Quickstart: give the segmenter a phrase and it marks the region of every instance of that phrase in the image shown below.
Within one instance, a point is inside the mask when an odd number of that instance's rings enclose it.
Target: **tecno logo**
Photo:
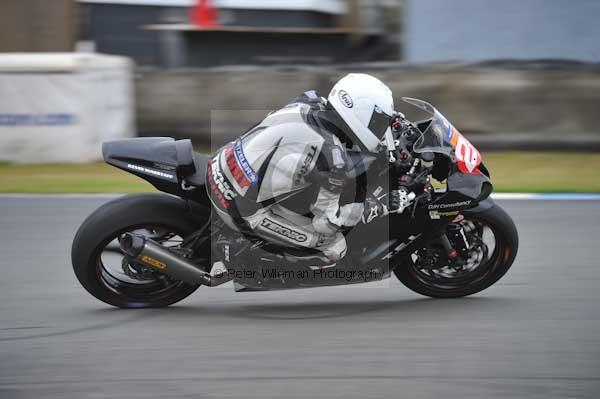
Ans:
[[[262,221],[261,225],[267,229],[278,235],[282,236],[297,242],[302,243],[307,242],[308,238],[306,235],[279,224],[267,218]]]
[[[351,108],[352,108],[354,104],[353,103],[352,97],[345,91],[344,90],[340,90],[338,95],[340,100],[346,107]]]

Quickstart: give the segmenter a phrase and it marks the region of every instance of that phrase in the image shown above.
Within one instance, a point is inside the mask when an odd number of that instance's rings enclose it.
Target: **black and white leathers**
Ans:
[[[340,195],[345,183],[347,166],[345,147],[332,131],[334,127],[325,120],[325,100],[313,92],[308,92],[293,103],[271,114],[242,137],[219,150],[212,159],[208,169],[208,192],[215,208],[222,219],[233,229],[249,231],[263,238],[285,246],[319,249],[332,262],[342,258],[346,252],[346,242],[339,229],[359,224],[363,211],[363,203],[340,206]],[[319,188],[316,198],[310,207],[311,217],[293,212],[280,205],[282,201],[316,184]]]

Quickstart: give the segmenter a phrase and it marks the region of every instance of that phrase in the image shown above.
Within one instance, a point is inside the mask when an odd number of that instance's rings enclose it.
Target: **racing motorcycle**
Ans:
[[[89,293],[107,304],[125,308],[162,307],[181,301],[201,286],[215,287],[233,280],[236,291],[263,291],[365,283],[389,278],[393,274],[407,287],[422,295],[438,298],[453,298],[466,296],[482,291],[497,282],[511,267],[518,251],[518,234],[511,217],[490,198],[492,187],[490,175],[477,149],[433,106],[421,100],[403,98],[429,115],[423,121],[411,122],[404,118],[396,118],[391,132],[386,133],[384,158],[349,150],[348,198],[361,191],[375,193],[394,193],[393,198],[403,210],[344,232],[349,249],[342,261],[330,266],[299,249],[279,247],[247,232],[241,233],[230,230],[212,210],[206,191],[206,178],[210,157],[193,151],[191,141],[168,138],[138,138],[108,142],[103,145],[103,156],[107,163],[145,179],[164,194],[142,194],[125,196],[106,203],[90,215],[79,228],[72,245],[72,264],[78,280]],[[282,199],[284,207],[297,211],[308,202],[304,194]]]

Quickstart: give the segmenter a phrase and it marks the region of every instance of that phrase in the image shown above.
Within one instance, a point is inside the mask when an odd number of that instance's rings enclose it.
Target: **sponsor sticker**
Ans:
[[[241,189],[248,188],[252,184],[251,182],[242,170],[234,154],[234,149],[230,146],[225,149],[224,152],[225,162],[231,174]]]
[[[441,217],[448,217],[455,216],[459,214],[459,211],[439,212],[441,211],[429,211],[430,219],[435,220],[441,219]]]
[[[438,210],[451,209],[465,206],[469,206],[472,202],[472,200],[467,200],[465,201],[460,202],[445,204],[446,203],[436,204],[431,204],[428,206],[428,210],[433,211]]]
[[[224,209],[228,209],[232,200],[237,196],[223,175],[219,165],[218,159],[213,159],[210,163],[208,171],[208,181],[210,189],[217,198],[220,204]]]
[[[141,258],[141,261],[153,267],[158,269],[163,270],[167,268],[166,264],[158,260],[145,255]]]
[[[312,163],[318,151],[318,146],[312,145],[309,149],[305,158],[301,166],[299,171],[297,173],[294,178],[294,184],[299,185],[304,177],[308,174],[310,166]]]
[[[235,156],[245,175],[252,185],[258,183],[258,177],[245,156],[242,143],[242,138],[236,140],[234,147],[235,152]]]
[[[290,239],[299,243],[305,243],[308,239],[307,235],[289,228],[267,218],[262,221],[261,225],[265,228],[280,236]]]
[[[170,179],[170,180],[174,179],[174,175],[159,171],[151,169],[137,165],[131,164],[127,164],[127,168],[133,170],[147,174],[163,178]]]
[[[452,139],[454,130],[453,126],[451,125],[449,121],[444,119],[443,122],[446,128],[446,132],[445,137],[446,141],[450,143]]]
[[[443,121],[442,121],[446,129],[445,135],[444,136],[446,142],[451,144],[452,147],[456,147],[459,136],[461,136],[460,132],[446,119],[444,117]]]

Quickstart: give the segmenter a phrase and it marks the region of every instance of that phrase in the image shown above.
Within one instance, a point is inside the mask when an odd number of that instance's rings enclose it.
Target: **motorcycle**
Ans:
[[[72,264],[78,280],[89,293],[105,303],[124,308],[164,307],[183,300],[201,286],[215,287],[233,280],[236,291],[264,291],[366,283],[390,278],[393,273],[407,288],[423,295],[436,298],[455,298],[471,295],[490,287],[506,273],[514,262],[518,248],[518,233],[510,216],[490,198],[493,188],[488,171],[478,150],[433,106],[421,100],[405,98],[403,100],[426,112],[430,118],[413,123],[403,118],[396,121],[392,134],[386,134],[386,159],[348,150],[350,160],[348,198],[359,192],[390,193],[403,210],[344,232],[348,245],[348,254],[338,264],[328,265],[302,250],[277,246],[247,232],[242,233],[230,230],[213,211],[207,194],[206,179],[210,157],[193,151],[191,140],[175,140],[171,138],[136,138],[103,143],[103,156],[107,163],[146,180],[164,194],[141,194],[124,196],[104,204],[87,218],[76,233],[72,248]],[[306,197],[292,196],[281,204],[293,210],[307,203]]]

